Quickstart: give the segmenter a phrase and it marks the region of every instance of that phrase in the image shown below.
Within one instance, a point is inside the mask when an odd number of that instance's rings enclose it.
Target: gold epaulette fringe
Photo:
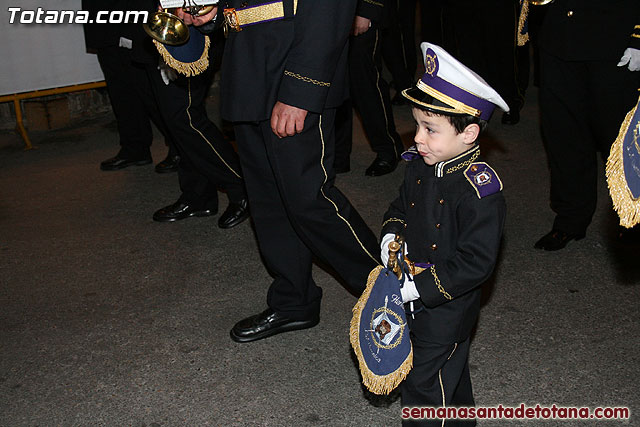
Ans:
[[[517,37],[517,46],[524,46],[529,40],[529,36],[528,32],[524,34],[522,33],[524,26],[525,22],[527,21],[529,9],[529,0],[523,0],[519,18],[518,22]]]
[[[208,56],[210,45],[210,37],[205,35],[205,44],[203,52],[199,59],[190,63],[186,63],[176,60],[169,52],[166,48],[165,45],[153,39],[153,41],[158,51],[167,65],[179,73],[185,75],[186,77],[190,77],[198,75],[206,71],[209,66],[209,60]]]
[[[630,228],[640,223],[640,199],[634,199],[628,187],[625,179],[623,159],[623,143],[632,118],[638,107],[638,103],[626,116],[618,135],[612,146],[606,167],[606,174],[609,190],[613,203],[614,208],[620,219],[620,225],[625,227]]]
[[[377,375],[370,371],[365,362],[360,346],[359,328],[361,315],[374,285],[380,273],[384,267],[378,266],[371,271],[368,277],[366,288],[358,300],[353,308],[353,315],[350,325],[350,341],[358,360],[363,383],[369,391],[378,395],[388,394],[400,384],[406,377],[413,365],[413,348],[410,352],[409,355],[402,365],[394,372],[390,374],[381,376]]]

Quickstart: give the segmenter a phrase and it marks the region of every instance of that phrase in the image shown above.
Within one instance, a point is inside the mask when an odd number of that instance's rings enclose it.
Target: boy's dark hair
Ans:
[[[447,115],[445,116],[454,128],[455,128],[457,135],[463,132],[465,128],[471,124],[475,124],[479,125],[480,129],[480,135],[486,128],[489,123],[485,120],[469,115],[456,116]]]
[[[449,115],[441,114],[428,110],[420,108],[420,109],[429,115],[445,117],[454,128],[457,135],[463,132],[465,128],[471,124],[477,124],[480,128],[480,134],[482,134],[488,125],[487,121],[467,114],[463,115]]]

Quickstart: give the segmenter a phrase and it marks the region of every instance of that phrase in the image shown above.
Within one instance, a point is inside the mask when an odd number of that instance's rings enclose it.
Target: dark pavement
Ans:
[[[217,229],[217,217],[187,219],[176,223],[156,223],[150,218],[155,210],[175,201],[179,194],[176,174],[156,175],[151,164],[115,172],[100,172],[99,162],[117,153],[117,135],[111,114],[64,130],[30,134],[38,149],[24,153],[19,137],[12,133],[0,133],[0,426],[100,425],[109,426],[383,426],[400,425],[400,405],[398,399],[374,399],[364,394],[349,345],[348,326],[355,299],[329,274],[316,266],[314,275],[325,294],[319,327],[285,334],[254,343],[232,343],[228,331],[237,320],[264,309],[269,276],[261,262],[250,221],[230,230]],[[500,405],[627,406],[633,415],[629,421],[479,421],[479,426],[512,425],[542,426],[605,425],[640,425],[640,315],[640,251],[615,242],[616,218],[611,209],[603,172],[600,181],[598,210],[586,238],[554,253],[533,250],[534,241],[549,230],[554,216],[548,206],[548,169],[538,127],[536,90],[529,91],[520,125],[503,126],[497,113],[482,144],[484,155],[501,176],[508,205],[507,223],[500,259],[493,277],[485,286],[485,303],[472,344],[470,360],[477,406]],[[401,182],[404,166],[384,177],[366,178],[363,172],[373,158],[357,121],[351,172],[338,176],[337,183],[377,234],[383,214]],[[396,108],[398,128],[408,146],[414,127],[408,106]],[[156,164],[167,152],[158,137],[152,148]],[[212,97],[210,117],[218,117]],[[221,195],[221,212],[227,199]]]

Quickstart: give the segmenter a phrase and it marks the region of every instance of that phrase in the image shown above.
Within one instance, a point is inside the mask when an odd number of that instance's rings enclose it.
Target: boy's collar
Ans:
[[[453,158],[446,161],[435,163],[434,168],[436,177],[442,177],[447,174],[462,170],[476,160],[480,154],[480,147],[476,144],[470,149]]]

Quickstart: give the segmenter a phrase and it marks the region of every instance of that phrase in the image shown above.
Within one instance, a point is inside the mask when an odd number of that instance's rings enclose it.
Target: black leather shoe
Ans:
[[[543,249],[547,251],[554,251],[559,250],[563,248],[567,245],[569,241],[574,240],[578,241],[585,237],[585,233],[577,234],[564,232],[564,231],[554,229],[537,241],[534,246],[537,249]]]
[[[248,219],[250,215],[247,200],[245,199],[241,201],[236,203],[230,202],[226,209],[220,217],[218,221],[218,226],[223,229],[231,228],[239,224]]]
[[[391,162],[380,158],[376,158],[370,166],[366,169],[365,174],[366,176],[370,176],[374,177],[383,175],[388,174],[394,171],[397,165],[397,161]]]
[[[167,157],[162,161],[158,163],[155,167],[155,172],[160,173],[165,173],[176,172],[178,169],[178,163],[181,158],[177,155],[167,155]]]
[[[230,332],[231,339],[237,342],[244,343],[259,340],[274,335],[285,332],[310,328],[316,326],[319,322],[319,316],[309,320],[293,320],[285,317],[275,312],[270,308],[257,315],[251,316],[236,323]]]
[[[216,214],[218,210],[206,209],[195,209],[191,206],[180,201],[178,201],[173,204],[160,209],[154,213],[153,220],[159,222],[172,222],[195,216],[198,217],[211,216]]]
[[[151,163],[152,159],[150,157],[146,158],[141,158],[137,159],[127,158],[121,157],[119,154],[115,156],[100,163],[100,169],[104,171],[110,171],[119,170],[133,165],[138,166],[145,165]]]
[[[520,122],[520,114],[518,110],[514,109],[513,109],[509,112],[505,112],[502,117],[501,121],[503,124],[514,125]]]

